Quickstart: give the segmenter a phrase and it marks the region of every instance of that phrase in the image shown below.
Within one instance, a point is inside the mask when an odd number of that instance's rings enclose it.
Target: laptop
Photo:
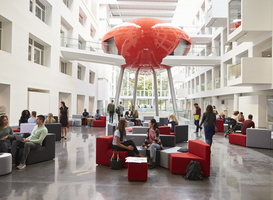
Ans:
[[[21,135],[15,135],[15,137],[17,141],[21,141],[22,143],[23,139],[23,136]]]

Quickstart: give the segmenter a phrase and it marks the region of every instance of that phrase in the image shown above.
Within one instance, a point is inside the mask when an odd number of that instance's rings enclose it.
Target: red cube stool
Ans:
[[[246,135],[240,134],[236,134],[233,133],[229,134],[229,142],[230,144],[234,144],[244,146],[246,146]]]
[[[14,133],[19,132],[21,131],[18,129],[13,129],[13,131]]]
[[[127,170],[128,174],[128,180],[131,181],[147,181],[148,175],[148,163],[128,163],[128,172]]]

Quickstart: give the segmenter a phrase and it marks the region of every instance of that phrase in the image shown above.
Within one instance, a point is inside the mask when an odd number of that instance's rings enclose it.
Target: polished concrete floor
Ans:
[[[172,199],[240,199],[273,199],[273,150],[248,148],[229,144],[228,139],[223,137],[223,133],[218,133],[214,136],[213,141],[211,159],[211,178],[206,178],[202,181],[194,181],[186,180],[180,175],[173,175],[169,170],[159,167],[153,170],[148,170],[148,182],[128,182],[127,177],[127,169],[123,169],[118,171],[112,170],[107,166],[97,166],[95,163],[95,139],[106,134],[106,128],[99,128],[74,127],[70,128],[67,141],[62,141],[56,142],[56,156],[55,160],[29,165],[24,170],[16,170],[14,166],[11,174],[0,176],[0,199],[21,199],[28,200],[33,199],[38,200],[43,199],[54,200],[52,199],[64,200],[107,199],[105,200],[118,199],[155,199],[159,200]],[[191,124],[189,134],[190,139],[197,139],[204,140],[203,132],[195,135],[193,126]]]

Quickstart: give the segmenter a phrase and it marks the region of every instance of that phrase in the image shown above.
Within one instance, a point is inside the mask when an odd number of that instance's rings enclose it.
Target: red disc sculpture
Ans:
[[[106,34],[102,37],[102,47],[105,53],[109,53],[121,55],[125,58],[126,64],[120,67],[133,71],[137,71],[143,73],[152,73],[170,68],[170,66],[160,64],[164,58],[169,55],[186,55],[190,49],[191,41],[188,35],[181,29],[171,24],[161,20],[150,18],[140,18],[126,22],[113,28]]]

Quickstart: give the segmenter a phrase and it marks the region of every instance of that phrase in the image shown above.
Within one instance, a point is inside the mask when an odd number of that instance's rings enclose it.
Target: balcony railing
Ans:
[[[215,89],[219,89],[221,86],[221,79],[219,76],[217,79],[216,77],[214,84],[215,82]]]
[[[228,67],[229,74],[228,75],[228,80],[233,80],[241,77],[241,63],[237,63],[239,64],[229,64]]]
[[[137,97],[154,97],[154,91],[152,90],[137,90]],[[161,90],[163,91],[158,91],[158,97],[169,97],[169,90]],[[126,91],[128,90],[122,90],[121,92],[121,96],[128,96],[132,97],[133,96],[133,92],[132,90]]]
[[[205,91],[205,84],[203,82],[201,85],[201,91]]]
[[[207,84],[207,90],[211,90],[212,88],[212,81],[209,81]]]

